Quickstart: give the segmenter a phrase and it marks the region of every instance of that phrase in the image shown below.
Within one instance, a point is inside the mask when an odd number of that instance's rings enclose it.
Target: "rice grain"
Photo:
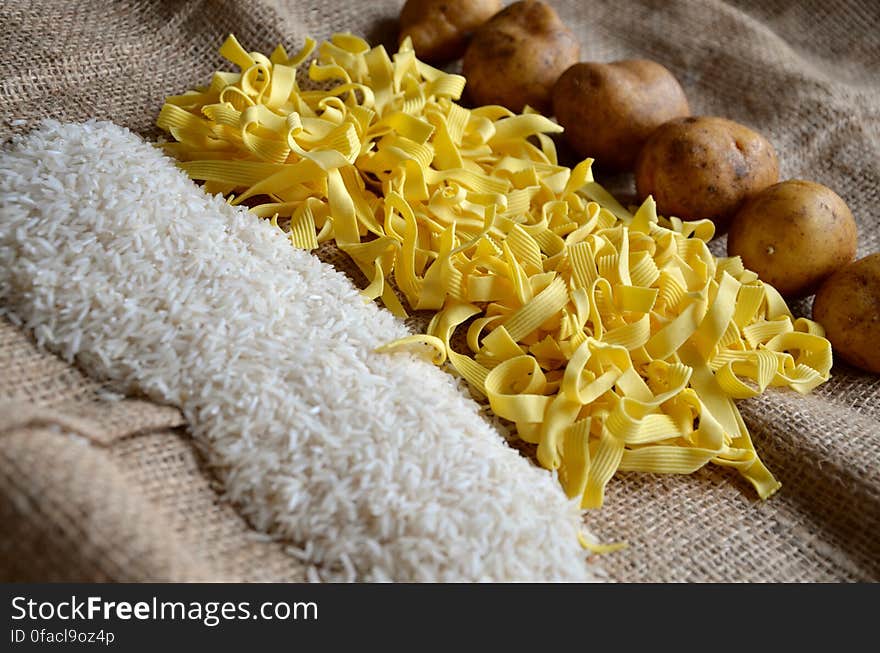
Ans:
[[[582,515],[551,476],[511,449],[448,375],[410,353],[377,354],[374,347],[407,334],[401,321],[364,300],[346,277],[307,253],[293,248],[279,230],[217,196],[206,195],[157,150],[123,128],[107,123],[62,124],[49,120],[0,155],[0,312],[31,331],[39,343],[109,383],[112,391],[140,393],[182,409],[196,439],[223,481],[226,492],[256,529],[288,543],[293,554],[316,566],[311,579],[381,581],[585,581],[597,577],[576,540]]]

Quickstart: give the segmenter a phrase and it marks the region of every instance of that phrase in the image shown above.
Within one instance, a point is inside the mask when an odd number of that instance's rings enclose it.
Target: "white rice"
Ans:
[[[39,343],[110,383],[113,390],[143,392],[154,400],[179,406],[224,483],[226,491],[255,528],[285,542],[324,580],[409,581],[591,580],[596,577],[576,539],[582,515],[551,476],[509,448],[447,374],[409,354],[374,354],[374,347],[407,333],[401,322],[364,300],[344,276],[305,252],[295,250],[272,225],[199,190],[168,158],[127,130],[108,123],[62,124],[49,120],[0,155],[0,311],[33,332]]]

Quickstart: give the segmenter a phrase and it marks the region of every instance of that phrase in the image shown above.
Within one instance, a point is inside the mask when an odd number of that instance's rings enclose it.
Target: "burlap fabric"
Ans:
[[[0,580],[303,580],[304,568],[282,543],[260,539],[223,499],[209,470],[204,469],[178,411],[133,398],[118,400],[71,365],[37,350],[24,332],[3,321],[0,336]],[[601,558],[610,577],[624,581],[873,581],[880,578],[880,379],[838,364],[832,381],[808,397],[778,391],[740,405],[763,459],[784,484],[777,497],[762,503],[732,471],[711,466],[689,477],[622,474],[611,482],[605,507],[587,516],[591,529],[605,539],[629,541],[629,549]],[[836,189],[850,204],[860,226],[860,255],[880,250],[880,6],[871,0],[807,2],[777,0],[729,3],[707,0],[656,2],[553,0],[552,4],[581,38],[583,59],[653,58],[669,66],[682,82],[695,112],[728,116],[766,133],[779,150],[783,177],[811,178]],[[221,62],[215,51],[227,33],[234,32],[249,49],[269,50],[279,41],[295,48],[306,34],[322,37],[347,29],[376,42],[392,43],[400,2],[208,1],[199,2],[7,0],[0,5],[0,140],[33,127],[40,118],[113,120],[151,138],[158,135],[153,124],[164,97],[205,81]],[[344,259],[325,249],[323,258],[344,266]],[[612,184],[625,192],[630,180],[618,177]]]

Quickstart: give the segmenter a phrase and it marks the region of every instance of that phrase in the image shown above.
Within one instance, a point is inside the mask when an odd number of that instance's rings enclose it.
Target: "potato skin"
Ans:
[[[402,9],[399,20],[400,26],[399,42],[408,36],[412,39],[413,47],[418,58],[429,63],[444,63],[461,57],[473,32],[502,8],[501,0],[407,0]]]
[[[823,325],[836,354],[851,364],[869,372],[880,374],[880,285],[880,253],[875,253],[850,264],[835,273],[819,289],[813,305],[813,319]]]
[[[565,129],[565,139],[581,157],[594,157],[600,167],[616,170],[631,170],[642,147],[652,132],[665,122],[691,114],[684,91],[670,71],[660,64],[649,60],[623,60],[606,64],[589,62],[577,63],[566,70],[555,84],[553,92],[553,107],[557,120]]]
[[[466,90],[473,102],[479,105],[500,104],[515,112],[521,112],[526,104],[548,115],[552,109],[552,89],[561,73],[578,60],[580,51],[579,42],[551,7],[536,0],[524,0],[512,4],[494,16],[475,33],[465,53],[463,61],[463,73],[467,80]]]
[[[635,170],[637,190],[641,200],[652,194],[661,214],[691,220],[709,218],[716,224],[716,234],[725,233],[732,217],[746,199],[778,181],[778,161],[774,148],[763,136],[736,122],[718,117],[689,117],[672,120],[660,126],[648,139],[638,157]]]
[[[851,212],[843,200],[832,190],[818,183],[800,180],[788,180],[769,187],[748,200],[734,218],[729,231],[727,249],[729,256],[741,256],[745,267],[759,274],[761,279],[772,285],[786,298],[799,298],[813,293],[826,278],[851,261],[855,255],[857,244],[857,227]]]

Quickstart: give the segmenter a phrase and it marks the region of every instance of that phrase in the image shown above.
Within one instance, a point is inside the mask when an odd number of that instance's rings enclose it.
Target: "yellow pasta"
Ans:
[[[536,445],[539,464],[557,471],[564,490],[584,507],[601,507],[607,483],[618,470],[688,474],[710,462],[737,468],[764,499],[780,487],[758,457],[733,399],[753,397],[774,385],[806,393],[830,377],[831,349],[818,323],[792,317],[780,295],[734,258],[714,258],[706,244],[713,234],[711,221],[689,222],[658,216],[651,198],[632,213],[593,180],[589,158],[573,168],[559,165],[551,135],[562,128],[531,110],[517,116],[497,105],[468,110],[457,104],[465,80],[418,62],[407,39],[393,57],[352,35],[340,34],[317,47],[317,60],[303,64],[317,45],[312,41],[291,58],[280,45],[269,57],[246,51],[231,35],[219,52],[241,72],[216,72],[209,86],[168,98],[157,123],[175,139],[165,146],[192,178],[284,226],[293,245],[310,250],[332,239],[367,276],[366,298],[379,298],[398,315],[407,314],[388,280],[400,290],[410,308],[437,311],[426,332],[387,345],[380,349],[414,348],[458,372],[500,417],[512,421],[520,438]],[[452,348],[459,328],[467,337],[467,351]],[[314,83],[337,85],[315,91]],[[310,89],[300,87],[307,74]]]

